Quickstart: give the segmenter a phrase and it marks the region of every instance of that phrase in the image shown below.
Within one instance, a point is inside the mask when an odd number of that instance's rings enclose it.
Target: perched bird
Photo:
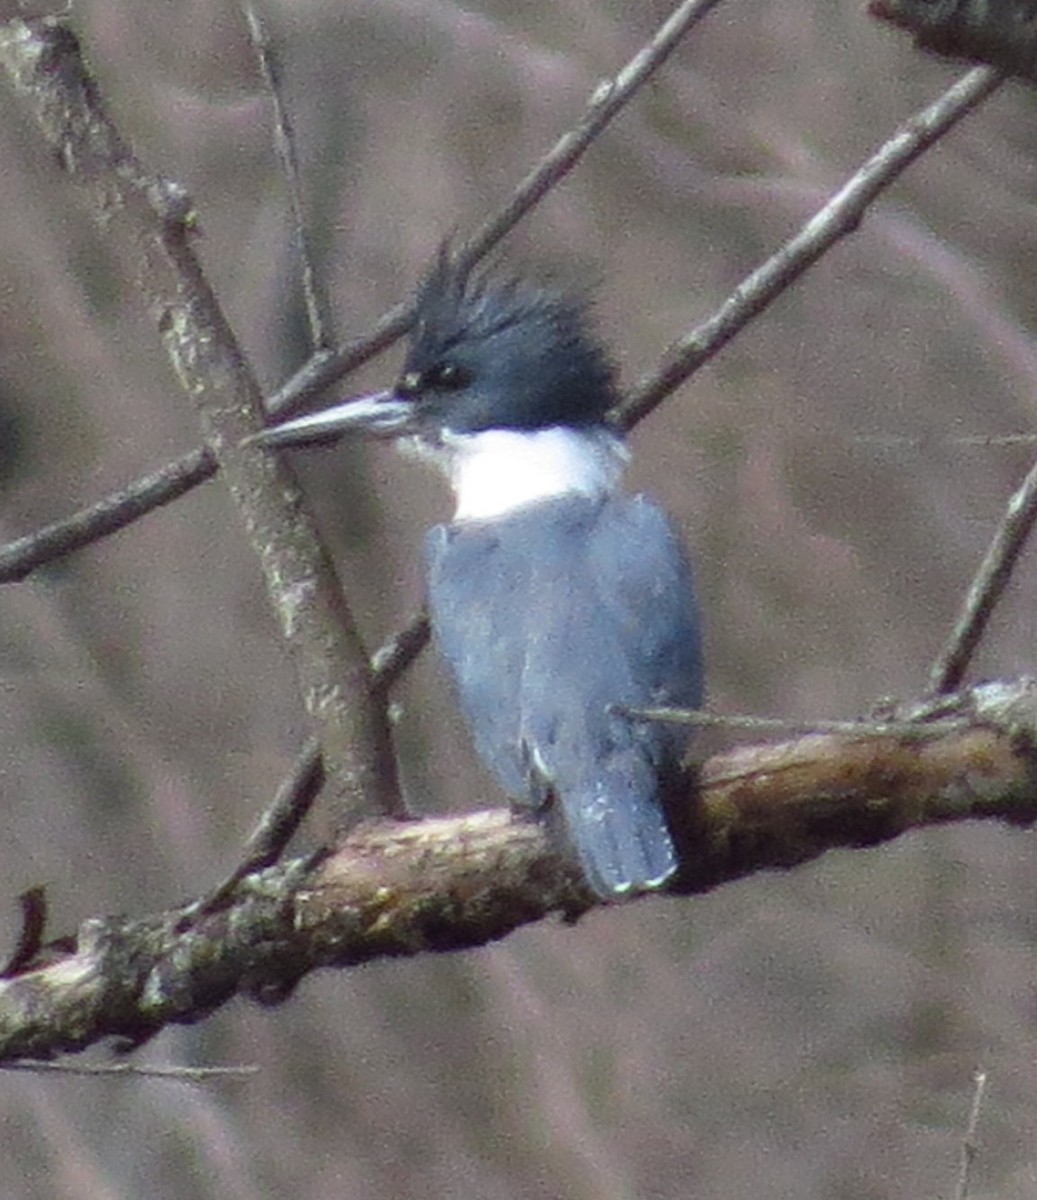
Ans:
[[[613,706],[700,705],[703,694],[699,623],[689,564],[667,517],[650,499],[618,490],[628,450],[605,417],[619,399],[614,369],[601,343],[589,331],[584,301],[494,274],[470,275],[443,252],[422,286],[409,352],[395,387],[269,428],[259,439],[267,446],[319,444],[357,433],[397,438],[446,472],[457,500],[453,520],[430,530],[426,544],[429,608],[434,639],[451,669],[476,748],[515,806],[532,811],[560,834],[594,892],[608,901],[663,886],[679,866],[665,802],[688,736],[676,727],[635,722]]]

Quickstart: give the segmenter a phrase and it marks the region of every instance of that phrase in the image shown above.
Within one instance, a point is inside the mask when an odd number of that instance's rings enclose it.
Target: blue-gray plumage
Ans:
[[[605,418],[619,397],[605,349],[589,334],[580,302],[515,281],[471,279],[443,254],[424,286],[407,361],[394,389],[269,429],[263,441],[283,445],[332,440],[352,430],[402,438],[446,470],[458,499],[454,520],[431,530],[427,540],[429,606],[434,637],[451,670],[478,752],[515,805],[533,810],[559,833],[593,890],[607,900],[662,886],[677,871],[678,855],[665,810],[665,791],[673,781],[688,737],[677,727],[636,722],[612,710],[614,705],[698,707],[703,696],[700,639],[690,568],[667,517],[645,496],[625,496],[617,490],[626,449]]]
[[[431,531],[427,542],[430,611],[437,641],[452,670],[477,749],[514,802],[534,805],[565,832],[594,891],[606,897],[663,884],[676,870],[677,856],[661,805],[660,782],[674,773],[685,740],[678,727],[636,723],[609,710],[613,704],[697,706],[701,700],[701,672],[690,576],[667,518],[644,497],[564,498],[547,500],[496,522],[446,524]]]

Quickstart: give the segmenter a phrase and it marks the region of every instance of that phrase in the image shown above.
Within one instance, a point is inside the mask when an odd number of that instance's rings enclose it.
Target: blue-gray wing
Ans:
[[[460,524],[433,529],[428,540],[430,609],[435,638],[454,675],[477,750],[513,800],[537,805],[549,792],[590,883],[604,896],[659,885],[676,869],[676,855],[662,809],[659,780],[673,769],[688,738],[678,727],[633,722],[608,710],[613,704],[699,706],[703,695],[700,638],[690,567],[668,518],[645,497],[615,497],[604,501],[566,498],[532,507],[499,522]]]

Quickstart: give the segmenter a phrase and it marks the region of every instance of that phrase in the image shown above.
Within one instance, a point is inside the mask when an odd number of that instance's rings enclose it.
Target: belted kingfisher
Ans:
[[[453,520],[430,530],[426,543],[429,610],[434,639],[451,669],[476,749],[516,807],[533,812],[559,834],[594,892],[606,901],[662,887],[678,869],[678,854],[665,807],[688,736],[678,727],[633,722],[613,706],[701,705],[702,679],[699,622],[689,565],[667,516],[650,500],[618,491],[628,451],[606,417],[619,398],[614,369],[602,345],[589,331],[585,301],[490,273],[474,276],[443,251],[419,292],[416,320],[403,370],[393,388],[271,427],[257,439],[266,446],[325,444],[351,434],[391,437],[437,464],[449,478],[457,501]]]

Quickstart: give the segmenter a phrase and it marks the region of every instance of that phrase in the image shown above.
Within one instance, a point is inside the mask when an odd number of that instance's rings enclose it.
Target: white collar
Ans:
[[[457,503],[454,520],[471,521],[501,517],[517,509],[551,498],[569,494],[593,497],[607,496],[618,486],[629,454],[619,435],[601,427],[579,429],[561,426],[527,431],[495,429],[469,434],[444,433],[436,445],[413,439],[407,450],[434,461],[449,477]]]

